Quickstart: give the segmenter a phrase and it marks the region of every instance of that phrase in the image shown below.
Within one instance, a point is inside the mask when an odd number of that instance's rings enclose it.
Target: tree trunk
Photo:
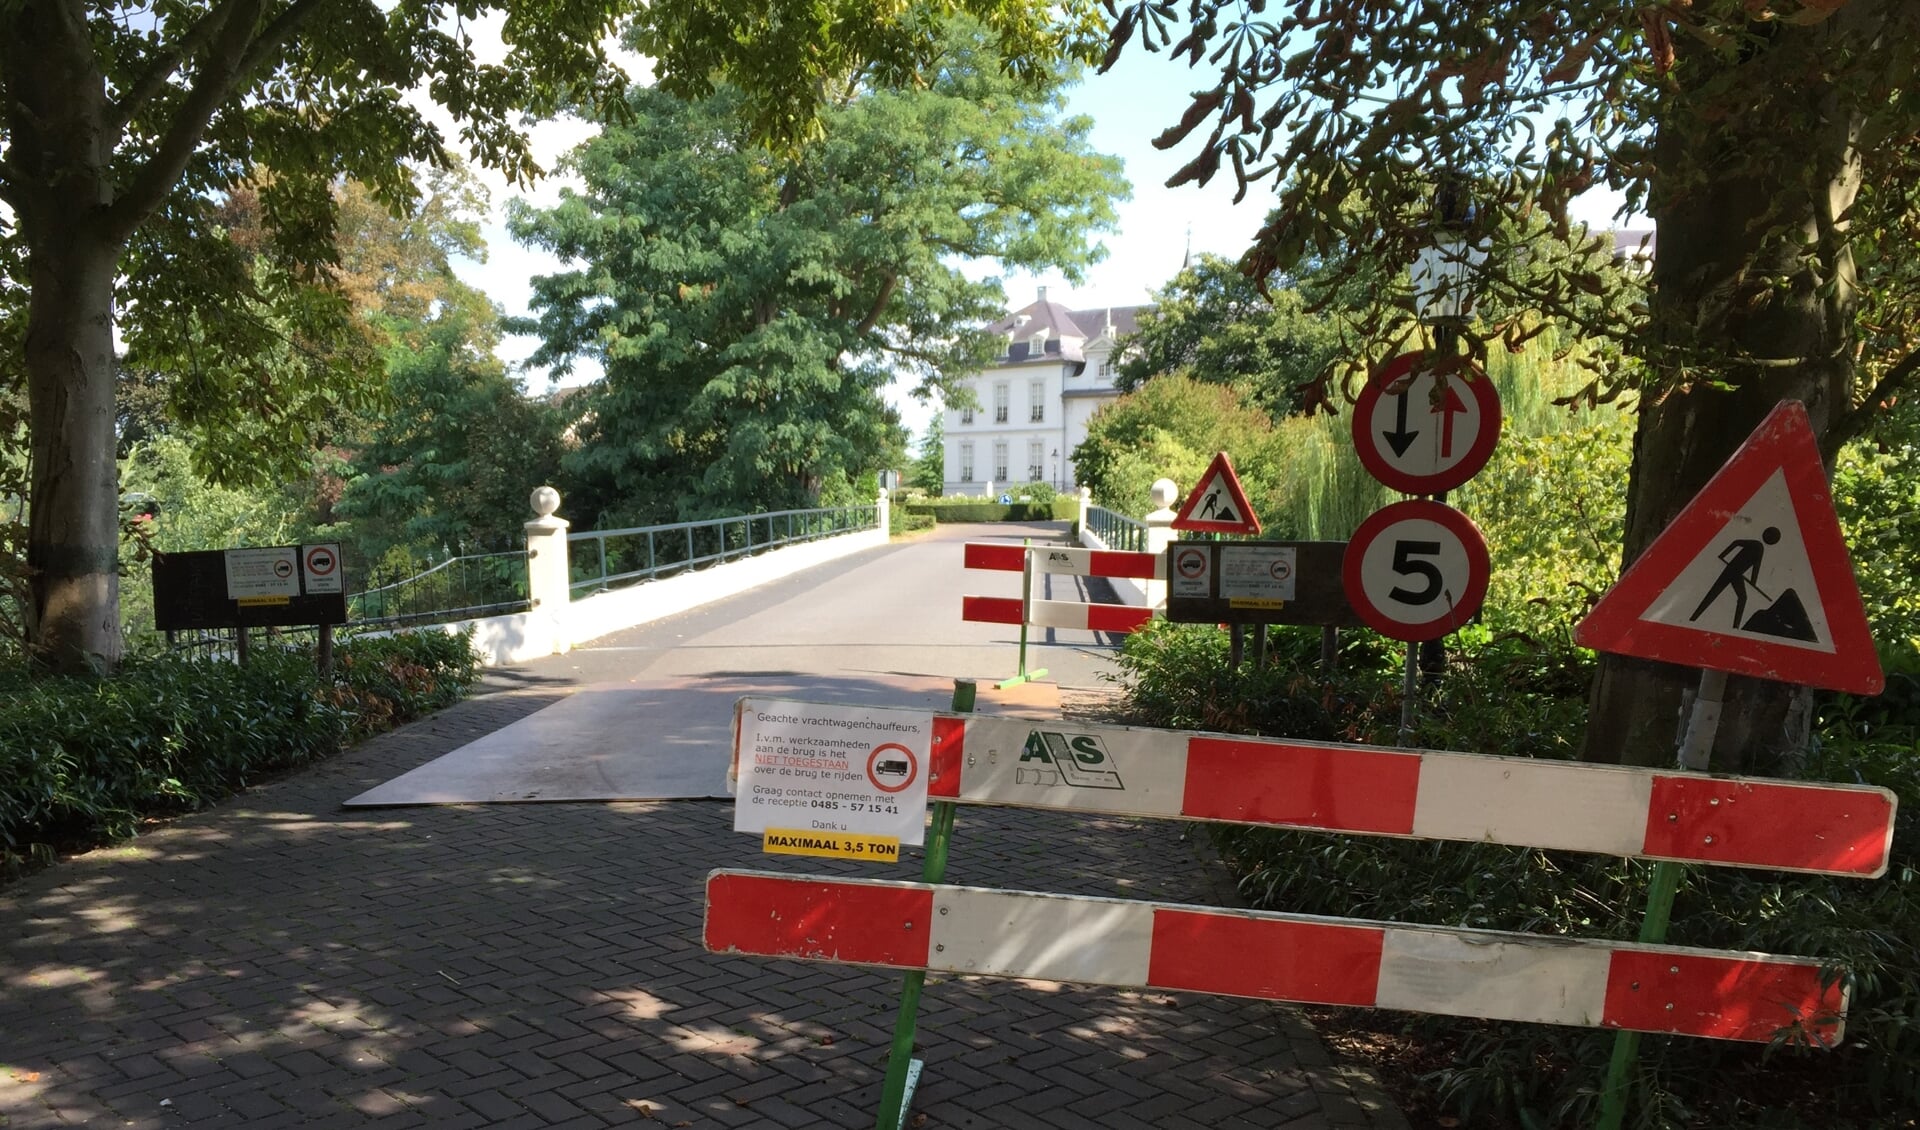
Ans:
[[[104,79],[97,66],[82,7],[42,2],[21,4],[0,28],[0,52],[9,77],[9,169],[20,231],[27,245],[30,292],[25,350],[30,410],[31,489],[28,546],[31,598],[26,612],[30,643],[37,657],[63,670],[112,669],[124,650],[118,622],[118,497],[114,439],[113,287],[121,238],[105,220],[113,189],[107,162],[112,148]]]
[[[1817,47],[1821,31],[1780,28],[1766,44],[1736,62],[1715,64],[1704,50],[1684,63],[1693,69],[1687,88],[1669,95],[1662,119],[1650,209],[1658,223],[1652,302],[1655,346],[1685,347],[1698,371],[1680,374],[1677,352],[1656,375],[1674,382],[1672,394],[1647,393],[1640,411],[1628,495],[1622,564],[1631,564],[1780,400],[1805,401],[1816,432],[1823,435],[1850,407],[1855,282],[1842,219],[1860,186],[1855,124],[1825,87],[1794,86],[1790,61]],[[1647,765],[1672,764],[1685,693],[1699,682],[1694,669],[1603,654],[1592,689],[1585,759]],[[1812,696],[1806,689],[1760,679],[1732,677],[1711,765],[1717,771],[1772,772],[1805,749]],[[1748,113],[1725,116],[1708,99],[1727,97],[1727,87],[1756,92]],[[1804,256],[1767,235],[1770,229],[1811,250]],[[1694,93],[1724,82],[1711,97]]]
[[[116,254],[80,233],[66,233],[68,238],[30,252],[31,301],[25,351],[31,412],[31,505],[28,552],[33,588],[27,623],[37,656],[60,669],[112,668],[121,657],[122,640],[118,618],[118,497],[114,437],[112,294]]]

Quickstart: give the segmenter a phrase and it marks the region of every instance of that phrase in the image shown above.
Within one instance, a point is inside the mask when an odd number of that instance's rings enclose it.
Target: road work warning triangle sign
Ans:
[[[1217,454],[1177,514],[1170,528],[1181,531],[1257,535],[1263,527],[1248,503],[1229,457],[1223,450]]]
[[[1575,630],[1576,643],[1603,651],[1862,694],[1878,694],[1884,682],[1807,413],[1799,401],[1782,402],[1604,596]]]

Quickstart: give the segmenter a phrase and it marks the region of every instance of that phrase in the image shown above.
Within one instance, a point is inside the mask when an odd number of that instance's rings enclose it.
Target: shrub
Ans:
[[[943,523],[1025,522],[1034,521],[1071,520],[1078,516],[1078,500],[1057,498],[1046,503],[1016,502],[1005,504],[987,500],[971,501],[949,499],[934,503],[910,504],[903,508],[912,514],[926,514]]]
[[[1015,498],[1038,505],[1053,505],[1059,497],[1059,493],[1048,483],[1036,481],[1014,488],[1012,492]]]
[[[909,511],[906,506],[896,505],[889,509],[889,531],[892,536],[935,528],[936,521],[932,513],[924,511]]]
[[[431,632],[343,641],[336,654],[337,674],[331,681],[319,678],[311,651],[256,647],[245,667],[217,659],[170,654],[133,657],[114,678],[33,675],[18,665],[0,671],[0,873],[48,856],[58,848],[89,846],[132,834],[141,818],[198,809],[267,776],[336,752],[343,742],[390,727],[459,699],[477,671],[468,638]]]

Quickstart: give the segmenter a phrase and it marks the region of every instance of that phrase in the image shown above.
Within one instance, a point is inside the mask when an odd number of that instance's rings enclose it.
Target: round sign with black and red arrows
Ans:
[[[1499,438],[1501,410],[1497,392],[1485,374],[1450,373],[1442,380],[1429,366],[1427,353],[1415,352],[1396,357],[1371,377],[1357,399],[1352,419],[1357,454],[1369,473],[1384,485],[1406,494],[1431,494],[1449,490],[1468,481],[1486,465]]]
[[[1490,574],[1490,558],[1483,538],[1475,525],[1460,511],[1433,501],[1413,500],[1391,504],[1368,517],[1354,533],[1344,554],[1342,580],[1349,603],[1363,622],[1387,637],[1409,642],[1441,638],[1464,626],[1482,607]]]

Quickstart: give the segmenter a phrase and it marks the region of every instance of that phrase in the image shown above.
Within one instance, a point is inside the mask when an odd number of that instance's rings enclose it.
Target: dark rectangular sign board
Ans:
[[[338,546],[317,545],[158,553],[153,558],[154,623],[157,630],[346,624],[348,618]]]
[[[1220,541],[1177,541],[1167,548],[1167,619],[1172,622],[1362,627],[1346,597],[1341,577],[1346,542]]]

